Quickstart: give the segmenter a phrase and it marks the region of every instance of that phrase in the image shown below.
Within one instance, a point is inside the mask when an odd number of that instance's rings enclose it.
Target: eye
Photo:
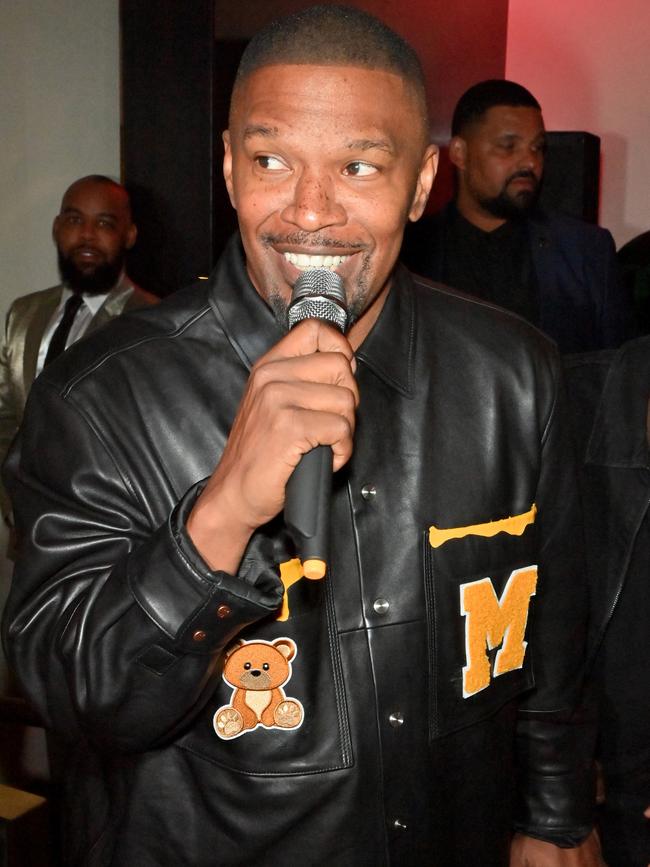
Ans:
[[[255,157],[255,161],[259,167],[265,171],[272,172],[277,172],[285,170],[287,168],[285,163],[277,157],[269,155],[262,155]]]
[[[246,670],[250,670],[252,666],[250,662],[246,662],[243,667]]]
[[[270,667],[268,663],[264,663],[263,665],[263,669],[266,671],[268,671]]]
[[[366,177],[376,173],[378,170],[376,166],[362,161],[354,161],[346,166],[344,170],[344,175],[355,177]]]

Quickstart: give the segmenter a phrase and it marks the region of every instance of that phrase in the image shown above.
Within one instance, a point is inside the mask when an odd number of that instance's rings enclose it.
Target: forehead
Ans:
[[[419,140],[421,113],[412,86],[399,75],[383,70],[351,66],[281,64],[258,68],[239,84],[234,94],[231,115],[231,133],[246,138],[257,133],[270,137],[285,136],[323,142],[323,136],[358,139],[386,138],[396,150]]]
[[[494,106],[487,111],[482,119],[469,129],[470,138],[484,139],[502,135],[512,135],[524,138],[534,138],[544,133],[544,125],[541,111],[533,107],[523,106]]]
[[[125,213],[126,207],[125,199],[120,190],[112,185],[92,182],[87,182],[73,185],[64,196],[61,207],[61,211],[74,210],[89,214],[106,213],[121,215]]]

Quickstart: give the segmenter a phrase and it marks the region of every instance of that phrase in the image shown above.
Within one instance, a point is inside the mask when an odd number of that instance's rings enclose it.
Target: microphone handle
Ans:
[[[290,477],[286,487],[286,495],[284,511],[285,521],[291,533],[303,565],[303,572],[306,578],[318,579],[325,576],[329,544],[330,504],[333,468],[333,454],[330,445],[319,445],[303,455]]]

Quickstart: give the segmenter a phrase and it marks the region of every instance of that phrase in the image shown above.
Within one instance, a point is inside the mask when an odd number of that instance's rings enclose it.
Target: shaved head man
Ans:
[[[132,220],[128,193],[123,186],[103,175],[90,175],[73,182],[64,193],[59,212],[54,219],[52,232],[62,284],[18,297],[9,309],[0,355],[0,458],[4,457],[21,421],[28,392],[34,378],[51,360],[84,335],[89,334],[124,311],[155,303],[157,298],[134,284],[125,272],[125,254],[136,242],[137,230]],[[5,521],[12,525],[11,506],[2,487],[0,497]]]

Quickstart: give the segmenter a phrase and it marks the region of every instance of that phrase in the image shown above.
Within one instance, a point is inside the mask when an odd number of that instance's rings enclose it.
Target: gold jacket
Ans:
[[[0,463],[4,461],[5,456],[21,422],[28,393],[35,378],[38,355],[42,337],[55,310],[60,302],[63,286],[59,285],[17,298],[12,304],[7,315],[4,339],[0,351]],[[91,320],[83,336],[88,335],[121,313],[158,302],[158,298],[133,284],[127,276],[123,275],[119,282],[109,293],[100,309]],[[5,519],[11,514],[11,506],[3,486],[0,483],[0,506]]]

